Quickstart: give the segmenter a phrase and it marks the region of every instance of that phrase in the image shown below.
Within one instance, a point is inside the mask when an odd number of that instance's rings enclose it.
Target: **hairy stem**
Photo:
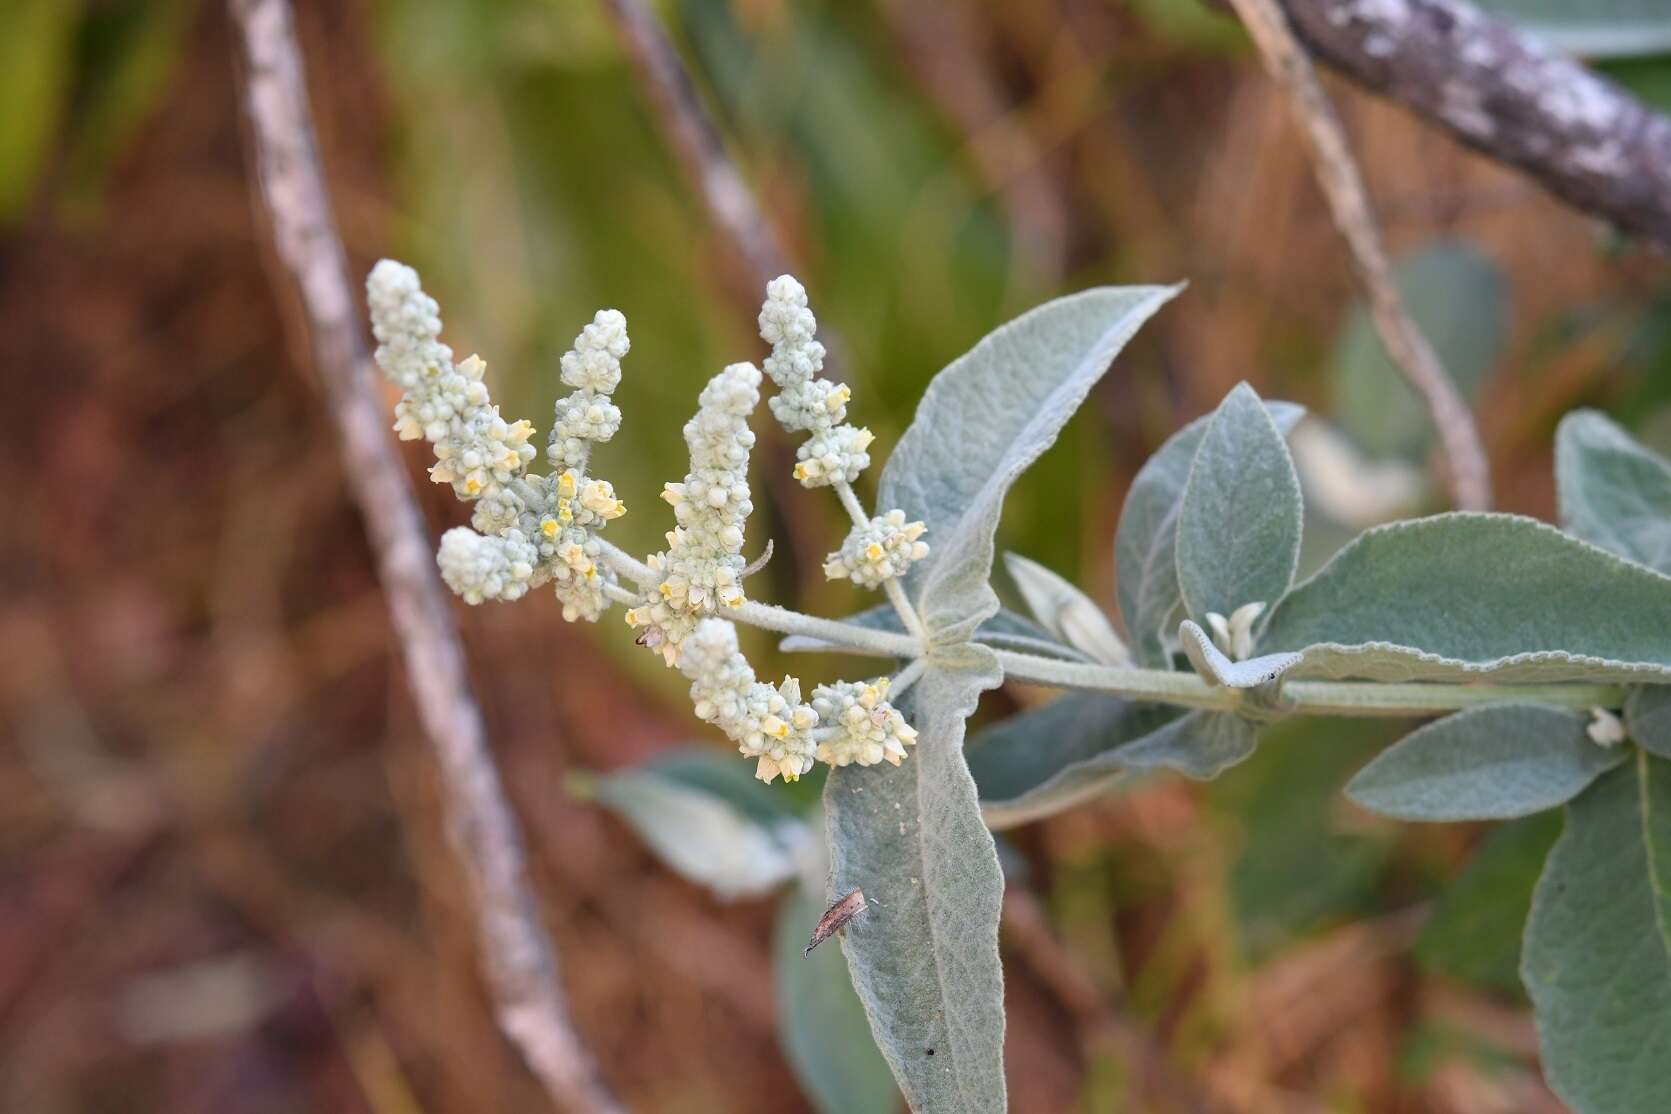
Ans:
[[[1622,705],[1625,691],[1620,685],[1572,682],[1535,684],[1515,684],[1294,680],[1281,684],[1282,708],[1298,714],[1362,716],[1417,716],[1512,700],[1582,708],[1598,707],[1616,709]],[[1129,698],[1209,710],[1231,710],[1239,706],[1243,691],[1210,684],[1197,674],[1072,662],[1009,649],[994,650],[1007,679],[1065,688],[1107,692]],[[813,617],[778,607],[752,602],[726,612],[728,618],[783,633],[804,635],[828,643],[833,650],[915,659],[922,657],[922,644],[910,636],[859,627],[850,623]]]
[[[723,610],[723,616],[736,621],[785,634],[803,635],[832,643],[834,648],[887,657],[911,659],[921,656],[923,646],[919,640],[909,635],[860,627],[849,623],[810,616],[784,608],[749,600],[738,607]]]

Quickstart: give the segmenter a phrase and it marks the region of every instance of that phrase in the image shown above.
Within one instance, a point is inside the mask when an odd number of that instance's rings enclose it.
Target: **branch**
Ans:
[[[1424,335],[1407,313],[1394,283],[1360,176],[1339,123],[1306,54],[1288,26],[1277,0],[1229,0],[1257,45],[1268,71],[1283,87],[1306,132],[1315,160],[1315,170],[1335,223],[1349,247],[1360,278],[1368,294],[1375,326],[1391,359],[1426,404],[1439,435],[1447,465],[1453,504],[1462,510],[1485,510],[1490,504],[1489,464],[1472,416]]]
[[[773,278],[790,270],[786,255],[740,172],[729,158],[721,134],[704,107],[689,74],[654,12],[644,0],[604,0],[603,6],[615,26],[617,36],[639,76],[679,164],[711,216],[746,265],[755,295]]]
[[[1607,220],[1625,232],[1671,248],[1671,119],[1650,110],[1628,94],[1575,61],[1555,53],[1503,21],[1482,14],[1462,0],[1385,0],[1377,3],[1342,0],[1280,0],[1296,32],[1320,59],[1356,81],[1451,131],[1463,143],[1496,160],[1516,166],[1573,207]]]
[[[472,891],[487,981],[500,1025],[519,1049],[557,1106],[567,1110],[613,1114],[621,1109],[603,1087],[568,1018],[552,946],[539,921],[536,902],[528,883],[522,841],[486,742],[483,718],[469,684],[459,638],[406,473],[387,433],[384,411],[375,388],[342,244],[333,220],[310,115],[302,63],[287,0],[228,0],[244,53],[243,92],[255,173],[278,257],[300,291],[315,361],[341,442],[350,488],[365,523],[417,710],[442,774],[447,824]]]

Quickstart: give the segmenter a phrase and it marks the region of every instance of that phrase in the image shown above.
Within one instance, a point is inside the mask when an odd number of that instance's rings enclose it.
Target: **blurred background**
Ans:
[[[465,1112],[548,1108],[492,1021],[479,978],[463,886],[440,825],[436,776],[414,716],[294,303],[251,205],[228,16],[209,0],[7,0],[0,22],[0,450],[11,481],[0,538],[0,1110]],[[657,6],[798,267],[883,460],[931,375],[996,324],[1046,297],[1097,283],[1189,280],[1010,499],[1000,543],[1073,577],[1113,611],[1112,533],[1126,485],[1151,450],[1241,379],[1319,414],[1296,449],[1309,498],[1308,565],[1375,520],[1441,507],[1423,415],[1380,355],[1297,131],[1235,22],[1191,0],[865,0],[669,0]],[[1518,929],[1555,816],[1500,826],[1397,826],[1352,809],[1337,789],[1390,734],[1376,726],[1299,723],[1274,731],[1256,758],[1207,786],[1166,778],[1009,834],[1010,857],[1059,940],[1169,1063],[1235,1111],[1559,1111],[1537,1077],[1534,1033],[1515,975]],[[598,306],[624,310],[634,339],[619,397],[627,423],[596,463],[634,509],[610,537],[645,553],[669,525],[653,494],[686,469],[679,429],[702,382],[728,361],[761,358],[752,290],[683,181],[608,24],[581,0],[346,0],[299,3],[298,25],[337,216],[357,275],[385,254],[419,266],[459,353],[482,352],[504,411],[548,428],[559,356]],[[543,590],[516,604],[459,610],[494,745],[519,815],[577,1023],[609,1082],[632,1109],[674,1112],[811,1110],[780,1040],[771,896],[724,902],[669,870],[578,775],[622,770],[692,743],[725,751],[691,716],[682,684],[619,628],[568,626]],[[1662,263],[1414,120],[1331,79],[1415,313],[1476,405],[1503,509],[1552,518],[1551,432],[1567,408],[1598,405],[1662,450],[1671,444],[1671,282]],[[1018,1111],[1149,1110],[1132,1065],[1006,941],[1011,1103]],[[869,603],[817,570],[844,532],[838,505],[762,474],[748,552],[778,545],[750,594],[833,616]],[[1667,41],[1613,36],[1602,64],[1645,96],[1671,103]],[[447,493],[422,485],[432,533],[468,518]],[[985,700],[988,717],[1040,698],[1010,689]],[[762,674],[784,665],[758,641]]]

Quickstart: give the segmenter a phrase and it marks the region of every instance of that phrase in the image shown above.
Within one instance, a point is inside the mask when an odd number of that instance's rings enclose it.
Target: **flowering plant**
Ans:
[[[1521,972],[1537,1010],[1550,1083],[1580,1112],[1663,1110],[1656,1051],[1671,1051],[1671,823],[1671,466],[1597,413],[1571,414],[1556,433],[1562,529],[1510,514],[1454,513],[1369,528],[1308,579],[1297,580],[1303,517],[1300,486],[1285,438],[1303,413],[1242,386],[1162,445],[1133,481],[1114,542],[1124,638],[1085,592],[1014,554],[1006,564],[1031,618],[1003,608],[990,582],[1001,503],[1014,480],[1048,447],[1130,337],[1178,287],[1101,288],[1055,300],[1000,328],[938,375],[881,474],[878,515],[862,507],[851,484],[869,464],[870,432],[845,423],[849,389],[821,378],[824,356],[802,286],[787,276],[771,282],[759,319],[774,418],[805,438],[793,473],[805,487],[832,487],[854,523],[823,571],[884,592],[886,605],[836,622],[749,600],[743,526],[753,509],[747,471],[762,371],[734,363],[709,381],[685,430],[691,469],[662,492],[676,519],[664,550],[639,561],[601,536],[625,509],[609,483],[592,475],[591,448],[615,435],[622,417],[610,400],[629,346],[622,315],[600,311],[561,363],[571,394],[558,403],[545,476],[529,475],[531,425],[499,416],[476,357],[454,364],[434,306],[409,268],[384,260],[368,285],[380,366],[404,391],[395,429],[436,446],[431,476],[475,504],[471,527],[448,531],[438,554],[444,578],[467,602],[515,598],[551,582],[569,620],[593,621],[618,602],[639,640],[689,677],[697,716],[726,732],[767,783],[831,765],[822,803],[828,855],[810,858],[800,822],[776,817],[756,845],[773,850],[769,877],[752,877],[723,846],[707,857],[680,840],[661,841],[682,868],[727,892],[754,892],[817,866],[828,901],[861,892],[873,911],[853,921],[841,946],[875,1041],[914,1110],[1003,1110],[1003,986],[996,941],[1003,880],[990,830],[1045,816],[1117,787],[1133,771],[1168,769],[1205,779],[1249,757],[1268,723],[1295,715],[1439,716],[1378,756],[1347,788],[1360,805],[1409,820],[1501,819],[1566,805],[1567,831],[1551,853],[1527,925]],[[891,676],[816,686],[761,682],[737,647],[735,622],[783,632],[787,649],[834,649],[900,662]],[[1052,702],[963,738],[980,695],[1011,678],[1067,690]],[[686,779],[681,790],[726,799],[711,781]]]

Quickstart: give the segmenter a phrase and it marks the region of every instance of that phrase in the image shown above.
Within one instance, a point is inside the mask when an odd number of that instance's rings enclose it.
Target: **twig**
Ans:
[[[1625,232],[1671,248],[1671,121],[1573,60],[1550,50],[1504,21],[1481,13],[1463,0],[1400,0],[1377,3],[1336,0],[1281,0],[1294,29],[1320,59],[1356,81],[1446,128],[1465,144],[1494,159],[1521,168],[1546,189],[1578,209],[1608,220]]]
[[[1283,88],[1305,129],[1315,160],[1315,170],[1335,223],[1349,247],[1360,278],[1368,294],[1374,322],[1390,357],[1426,404],[1434,422],[1447,463],[1452,500],[1459,509],[1482,510],[1490,505],[1489,463],[1472,416],[1424,335],[1407,313],[1394,283],[1361,179],[1344,134],[1303,47],[1294,36],[1276,0],[1229,0],[1257,45],[1268,70]]]
[[[711,216],[745,263],[757,293],[771,279],[789,270],[788,259],[744,179],[728,155],[721,135],[702,103],[689,74],[656,15],[643,0],[604,0],[603,4],[657,114],[679,164]]]
[[[1167,1053],[1146,1030],[1119,1011],[1071,952],[1055,936],[1035,896],[1013,885],[1005,888],[1001,923],[1005,936],[1093,1042],[1105,1044],[1137,1068],[1150,1093],[1161,1101],[1158,1109],[1203,1114],[1218,1114],[1226,1108],[1196,1083],[1177,1072],[1168,1061]]]
[[[556,1105],[565,1110],[610,1114],[622,1110],[605,1089],[568,1018],[552,945],[540,923],[534,896],[528,884],[522,839],[486,743],[483,718],[467,678],[462,647],[406,473],[387,433],[383,407],[376,393],[341,241],[334,225],[307,100],[303,67],[287,0],[228,0],[244,53],[243,87],[256,179],[279,259],[300,291],[314,357],[341,441],[349,485],[365,523],[417,709],[442,774],[447,825],[474,898],[484,968],[499,1024],[522,1053]]]

